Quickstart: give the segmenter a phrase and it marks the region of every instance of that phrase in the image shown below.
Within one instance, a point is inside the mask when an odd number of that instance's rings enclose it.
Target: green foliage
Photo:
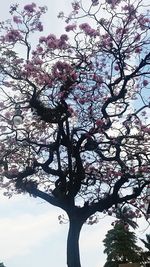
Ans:
[[[141,253],[141,261],[145,263],[146,262],[150,262],[150,234],[146,234],[146,241],[143,239],[139,239],[144,243],[145,247],[148,251],[145,251]]]
[[[144,244],[146,249],[148,249],[150,253],[150,234],[146,234],[146,242],[144,239],[140,239]]]
[[[5,267],[3,263],[1,261],[0,266],[1,267]]]
[[[116,217],[119,221],[121,223],[125,225],[125,224],[130,226],[134,229],[136,229],[138,226],[136,222],[134,221],[133,220],[133,219],[135,216],[134,212],[133,212],[129,206],[125,206],[121,207],[122,206],[118,206],[116,210]]]
[[[114,267],[118,266],[119,263],[134,262],[138,262],[140,258],[140,252],[141,250],[136,244],[137,239],[135,233],[130,231],[123,223],[119,222],[115,224],[114,228],[108,231],[104,240],[103,240],[105,248],[104,253],[108,254],[107,255],[107,262],[105,263],[105,267]]]
[[[120,262],[114,261],[107,261],[104,266],[105,267],[118,267],[118,266]]]

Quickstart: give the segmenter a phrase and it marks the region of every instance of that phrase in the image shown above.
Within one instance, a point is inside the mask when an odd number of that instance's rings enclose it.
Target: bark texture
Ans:
[[[80,233],[83,223],[81,220],[76,217],[70,219],[69,229],[67,243],[67,266],[70,267],[81,267],[80,259],[79,246],[79,239]]]

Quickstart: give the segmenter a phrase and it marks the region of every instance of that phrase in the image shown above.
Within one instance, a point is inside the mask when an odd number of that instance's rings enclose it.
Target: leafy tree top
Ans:
[[[61,12],[58,17],[66,19],[66,28],[61,36],[50,35],[40,37],[36,47],[31,42],[31,37],[34,33],[44,31],[40,16],[46,12],[46,7],[39,7],[34,3],[25,5],[21,12],[17,4],[11,6],[10,11],[12,19],[0,24],[1,31],[0,42],[0,74],[1,92],[0,113],[1,122],[0,139],[1,187],[5,189],[5,195],[11,196],[15,193],[27,192],[34,196],[39,196],[52,204],[60,207],[67,211],[77,210],[82,206],[82,216],[86,219],[97,211],[113,210],[116,204],[127,202],[135,206],[135,216],[140,216],[137,207],[144,213],[144,204],[147,200],[146,191],[150,183],[149,175],[150,165],[150,141],[149,136],[150,130],[148,115],[150,105],[148,96],[150,71],[149,66],[150,61],[149,40],[150,23],[149,14],[144,5],[144,1],[107,0],[103,1],[93,0],[87,2],[85,7],[81,1],[73,1],[71,14],[67,17]],[[17,126],[13,124],[13,118],[21,108],[23,123]],[[102,16],[105,10],[105,17]]]
[[[146,250],[147,251],[143,251],[141,255],[141,256],[143,263],[147,263],[150,262],[150,234],[146,234],[146,240],[142,239],[139,239],[144,243]]]
[[[124,224],[120,222],[117,222],[113,228],[114,229],[109,230],[103,242],[104,242],[105,249],[104,251],[107,255],[107,262],[109,262],[113,261],[117,263],[124,263],[129,262],[133,263],[134,262],[138,262],[140,258],[141,249],[136,245],[137,239],[135,233],[130,231],[128,228],[126,228]]]
[[[144,244],[146,249],[150,252],[150,234],[146,234],[146,240],[142,239],[141,240]]]
[[[130,225],[133,229],[136,229],[138,226],[137,222],[134,219],[135,215],[133,211],[130,206],[126,206],[128,205],[124,206],[118,206],[116,209],[116,216],[117,220],[113,223],[113,225],[117,223],[117,224],[121,224],[127,227],[127,230]]]

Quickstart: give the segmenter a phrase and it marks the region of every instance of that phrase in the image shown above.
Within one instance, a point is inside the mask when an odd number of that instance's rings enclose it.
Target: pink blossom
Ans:
[[[38,46],[37,49],[37,53],[42,53],[43,52],[43,48],[40,46]]]
[[[79,28],[85,32],[85,34],[90,36],[91,37],[95,37],[99,35],[98,31],[94,29],[92,29],[88,23],[83,23],[79,25]]]
[[[21,39],[21,35],[19,31],[17,30],[10,30],[6,35],[5,37],[5,41],[10,42],[14,42],[20,39]]]
[[[91,29],[90,25],[87,23],[83,23],[79,25],[79,28],[82,30],[86,31],[87,29]]]
[[[95,122],[98,127],[104,126],[102,125],[104,124],[103,120],[99,119],[97,120],[95,121],[97,122]]]
[[[65,27],[66,32],[67,32],[71,31],[76,30],[76,24],[74,24],[70,25],[72,24],[68,25]]]
[[[131,4],[127,4],[129,5],[124,5],[126,6],[122,7],[122,10],[127,11],[128,11],[131,16],[132,13],[132,15],[136,13],[136,11],[133,5]]]
[[[58,61],[55,65],[56,68],[60,71],[65,71],[66,69],[67,73],[69,70],[70,72],[71,66],[65,62]]]
[[[35,71],[35,68],[32,63],[27,63],[29,64],[25,64],[24,67],[27,72],[32,73],[30,72]]]
[[[42,43],[47,41],[47,38],[43,36],[42,35],[39,39],[39,42]]]
[[[50,75],[44,74],[43,73],[42,80],[43,78],[43,83],[45,83],[49,85],[50,86],[52,86],[52,81]]]
[[[17,58],[13,60],[13,64],[16,65],[20,66],[18,65],[24,62],[22,61],[24,60]],[[11,85],[9,85],[7,86],[11,87]]]
[[[3,108],[4,106],[4,102],[0,102],[0,108]]]
[[[142,48],[140,47],[136,47],[135,49],[135,53],[138,54],[140,54],[142,50]]]
[[[120,28],[117,28],[116,32],[117,36],[118,34],[122,36],[122,35],[127,34],[128,30],[128,29],[123,28],[119,27]]]
[[[36,58],[33,60],[34,64],[39,65],[40,65],[44,62],[39,58]]]
[[[55,40],[53,41],[57,40],[56,36],[54,34],[50,34],[47,36],[47,40]]]
[[[12,168],[8,171],[8,175],[17,175],[18,173],[18,172],[17,168]]]
[[[63,34],[60,36],[60,40],[63,41],[68,41],[69,38],[68,38],[67,34]]]
[[[65,62],[60,61],[56,62],[53,66],[52,73],[52,75],[55,77],[59,79],[61,79],[65,81],[68,78],[66,77],[72,73],[72,71],[73,71],[71,66],[69,66],[71,65]]]
[[[74,81],[78,78],[77,73],[76,74],[74,70],[71,74],[71,77]]]
[[[67,49],[68,47],[68,46],[65,40],[64,41],[62,37],[59,41],[58,39],[57,46],[59,49]]]
[[[53,40],[49,39],[47,42],[47,44],[48,48],[52,49],[56,49],[57,47],[57,42]]]
[[[76,113],[75,113],[74,109],[70,106],[68,106],[68,111],[72,117],[74,117]]]
[[[146,80],[143,80],[143,86],[147,87],[146,86],[150,83]]]
[[[51,49],[56,49],[58,44],[58,41],[55,35],[53,34],[51,34],[47,36],[46,40],[47,46]]]
[[[92,0],[92,4],[93,6],[97,6],[99,4],[99,0]]]
[[[137,34],[134,39],[134,41],[140,41],[141,37],[140,34]]]
[[[144,16],[144,15],[141,14],[139,17],[139,23],[141,30],[145,30],[146,27],[149,26],[150,20],[149,18]]]
[[[80,100],[79,98],[79,103],[83,105],[84,103],[85,105],[86,100],[82,98]]]
[[[102,38],[101,45],[107,48],[108,49],[112,47],[113,45],[113,41],[111,37],[107,34],[101,36]]]
[[[119,66],[117,65],[116,64],[114,68],[117,72],[119,70]]]
[[[150,128],[146,127],[142,129],[144,130],[143,131],[146,133],[150,134]]]
[[[94,72],[93,79],[94,80],[98,83],[101,84],[103,81],[103,77],[99,75],[98,75],[95,73]]]
[[[11,113],[10,112],[6,112],[5,115],[5,116],[7,119],[11,118]]]
[[[72,6],[74,11],[78,11],[80,9],[80,5],[78,1],[76,1],[72,3]]]
[[[36,12],[35,11],[36,4],[34,3],[30,4],[24,6],[24,10],[30,13]]]
[[[7,128],[6,126],[1,126],[1,131],[4,132],[8,129]]]
[[[133,200],[130,200],[130,204],[131,204],[135,203],[135,199],[131,199]]]
[[[14,22],[18,24],[21,24],[22,22],[21,18],[18,16],[14,16],[13,19]]]
[[[107,3],[111,5],[111,8],[115,8],[117,4],[118,5],[121,1],[122,0],[106,0]]]
[[[38,22],[37,26],[36,27],[37,30],[41,32],[42,30],[43,32],[43,26],[41,22]]]

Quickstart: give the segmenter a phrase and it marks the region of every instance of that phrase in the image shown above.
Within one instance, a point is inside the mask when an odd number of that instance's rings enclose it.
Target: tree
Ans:
[[[146,241],[143,239],[139,239],[144,243],[146,250],[147,248],[150,252],[150,234],[146,234]]]
[[[5,267],[3,263],[0,263],[0,267]]]
[[[117,219],[113,225],[114,225],[113,229],[109,230],[106,235],[105,239],[103,240],[105,248],[104,253],[108,254],[107,255],[107,260],[104,266],[105,267],[118,267],[120,263],[121,264],[131,262],[129,263],[140,262],[141,250],[136,244],[137,240],[135,233],[130,231],[129,226],[130,226],[135,229],[138,226],[134,220],[133,222],[132,211],[129,206],[125,206],[123,207],[119,207],[116,211]]]
[[[25,5],[21,12],[17,4],[11,6],[10,11],[12,19],[1,23],[0,52],[0,67],[1,99],[0,106],[1,130],[0,146],[1,156],[0,160],[1,168],[1,187],[5,190],[4,194],[9,197],[15,194],[28,193],[32,196],[41,198],[53,205],[61,208],[67,213],[70,223],[67,244],[67,267],[81,267],[78,242],[80,231],[83,225],[87,220],[91,225],[95,220],[94,215],[98,212],[113,213],[117,205],[123,203],[132,204],[135,208],[135,216],[140,216],[139,209],[144,213],[144,206],[148,200],[146,192],[149,185],[150,155],[149,122],[147,118],[150,106],[148,93],[150,72],[149,31],[149,13],[144,5],[144,1],[121,0],[103,1],[93,0],[86,2],[86,6],[80,1],[73,1],[72,6],[72,12],[66,19],[67,24],[64,33],[58,37],[53,34],[40,37],[36,47],[34,41],[43,29],[41,15],[46,12],[46,7],[37,7],[34,3]],[[61,12],[58,17],[65,19],[65,15]],[[105,10],[105,18],[103,18],[103,10]]]
[[[142,252],[141,257],[144,263],[145,262],[149,262],[150,260],[150,234],[146,234],[146,241],[143,239],[139,239],[144,243],[145,247],[148,251],[146,251]]]
[[[125,227],[129,227],[130,226],[134,229],[135,229],[139,226],[138,225],[133,219],[135,217],[134,213],[131,208],[130,206],[118,206],[116,210],[116,213],[117,223],[124,225]]]
[[[107,267],[107,266],[118,267],[120,263],[121,264],[126,263],[132,263],[139,262],[140,260],[140,254],[141,250],[136,244],[137,239],[135,233],[126,228],[123,223],[116,223],[113,229],[109,230],[103,242],[105,247],[104,253],[108,254],[107,255],[107,260],[104,266]]]

